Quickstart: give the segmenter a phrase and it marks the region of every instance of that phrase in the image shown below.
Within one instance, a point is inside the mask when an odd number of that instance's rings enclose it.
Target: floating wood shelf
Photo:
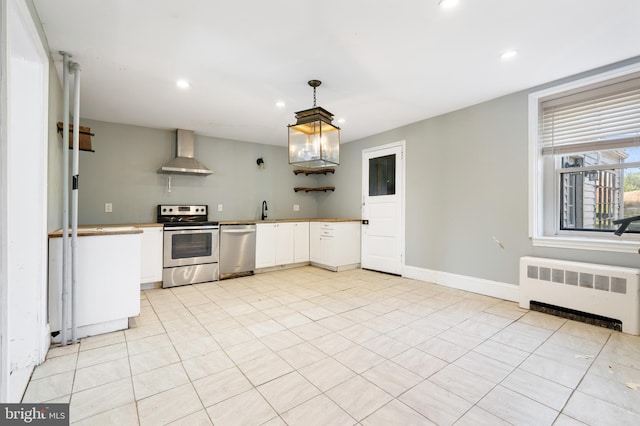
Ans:
[[[334,174],[335,172],[335,168],[321,168],[317,169],[297,169],[292,172],[296,175],[304,173],[305,175],[316,174],[322,174],[326,175],[328,173]]]
[[[317,191],[324,191],[322,192],[331,191],[335,191],[335,187],[325,186],[323,187],[295,187],[294,190],[295,192],[302,191],[308,192]]]
[[[79,126],[79,150],[83,151],[96,152],[92,148],[92,142],[91,137],[95,136],[95,134],[91,133],[91,128],[83,126]],[[73,125],[69,123],[69,149],[73,149]],[[63,133],[63,123],[58,121],[57,126],[57,130],[62,137]]]

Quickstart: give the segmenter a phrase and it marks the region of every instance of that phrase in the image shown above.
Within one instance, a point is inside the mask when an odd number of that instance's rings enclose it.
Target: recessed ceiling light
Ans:
[[[441,8],[446,9],[452,8],[456,6],[459,2],[459,0],[440,0],[439,5]]]
[[[284,101],[279,101],[277,102],[276,102],[275,106],[279,108],[284,108],[286,105]]]
[[[509,60],[514,58],[518,55],[518,51],[514,49],[510,49],[503,52],[500,57],[503,60]]]
[[[339,118],[337,121],[337,123],[342,124],[343,124],[347,121],[343,118]]]
[[[183,89],[187,89],[191,87],[190,82],[184,79],[180,79],[176,81],[176,85],[180,88]]]

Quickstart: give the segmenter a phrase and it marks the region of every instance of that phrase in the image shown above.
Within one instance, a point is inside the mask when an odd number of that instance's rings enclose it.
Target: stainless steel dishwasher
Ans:
[[[256,243],[256,224],[248,225],[220,225],[219,269],[219,275],[220,279],[230,278],[253,274],[255,267]]]

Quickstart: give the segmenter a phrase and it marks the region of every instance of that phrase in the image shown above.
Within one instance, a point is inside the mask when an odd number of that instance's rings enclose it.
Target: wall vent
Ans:
[[[565,318],[572,320],[594,325],[619,331],[622,331],[622,322],[619,320],[574,310],[557,306],[534,301],[530,301],[530,308],[531,310]]]
[[[578,319],[579,314],[587,314],[585,317],[600,318],[599,325],[608,326],[603,323],[609,320],[618,324],[608,328],[621,329],[625,333],[640,335],[640,287],[639,283],[640,271],[637,269],[533,257],[522,257],[520,261],[520,289],[519,306],[531,310],[531,304],[546,307],[546,312],[552,313],[552,310],[569,312],[573,319]]]

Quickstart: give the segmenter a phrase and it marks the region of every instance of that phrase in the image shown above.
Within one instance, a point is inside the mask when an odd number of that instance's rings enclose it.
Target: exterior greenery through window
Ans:
[[[620,218],[640,215],[640,172],[637,168],[629,167],[626,161],[637,149],[631,149],[568,155],[561,157],[560,181],[561,205],[561,217],[560,230],[581,230],[610,231],[617,228],[613,221]],[[611,165],[612,169],[598,170],[589,167],[602,165]],[[583,171],[575,172],[570,169],[580,167]],[[628,229],[633,232],[634,228],[639,229],[637,224]]]
[[[544,223],[545,235],[569,234],[582,232],[599,233],[610,233],[618,227],[612,222],[617,219],[640,215],[640,72],[543,97],[538,99],[538,147],[539,163],[543,172],[542,181],[544,209]],[[628,232],[640,232],[640,222],[629,227]]]

